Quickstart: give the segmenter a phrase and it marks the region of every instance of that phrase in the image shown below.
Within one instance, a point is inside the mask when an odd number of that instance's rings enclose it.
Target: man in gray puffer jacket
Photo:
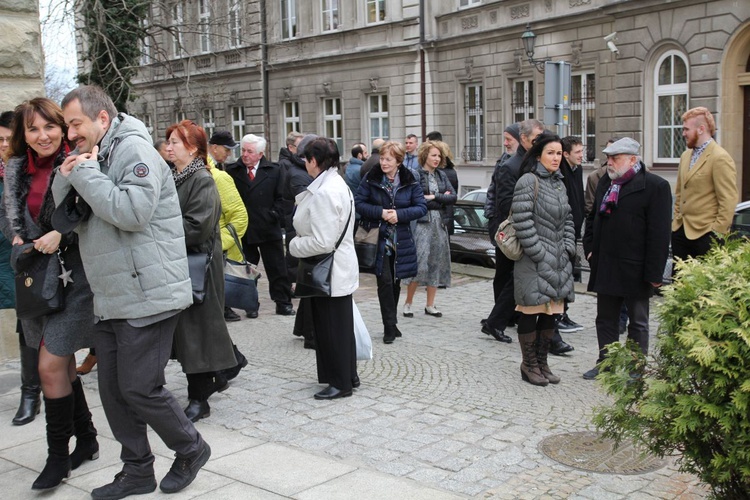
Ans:
[[[189,485],[210,456],[210,450],[171,393],[165,387],[164,369],[170,356],[173,336],[179,312],[193,303],[179,204],[173,178],[167,165],[152,146],[150,137],[141,122],[117,111],[111,99],[97,86],[82,86],[70,92],[62,101],[64,119],[69,128],[68,137],[78,147],[61,166],[53,184],[53,194],[58,205],[52,224],[61,232],[76,230],[85,271],[94,295],[94,310],[97,323],[95,344],[99,366],[99,387],[104,410],[113,433],[122,446],[123,468],[113,482],[93,490],[92,498],[121,498],[130,495],[155,491],[154,458],[146,436],[148,424],[176,454],[176,459],[159,487],[166,493],[176,492]]]

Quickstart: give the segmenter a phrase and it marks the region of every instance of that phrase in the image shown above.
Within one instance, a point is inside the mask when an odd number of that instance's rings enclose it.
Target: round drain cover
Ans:
[[[541,452],[551,459],[574,468],[592,472],[618,474],[639,474],[649,472],[665,466],[665,461],[656,457],[645,455],[629,441],[622,441],[616,450],[614,440],[604,438],[597,432],[575,432],[550,436],[542,440],[538,447]]]

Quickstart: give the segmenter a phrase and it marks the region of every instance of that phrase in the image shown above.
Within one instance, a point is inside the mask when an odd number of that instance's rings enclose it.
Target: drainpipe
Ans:
[[[267,33],[266,6],[266,0],[261,0],[259,5],[260,13],[261,54],[262,101],[262,107],[264,135],[268,142],[266,150],[268,155],[273,149],[271,142],[270,125],[270,100],[269,83]]]
[[[422,140],[426,139],[426,71],[425,52],[424,48],[425,42],[425,0],[420,0],[419,7],[420,8],[419,15],[420,45],[419,51],[420,57],[420,80],[421,133]]]

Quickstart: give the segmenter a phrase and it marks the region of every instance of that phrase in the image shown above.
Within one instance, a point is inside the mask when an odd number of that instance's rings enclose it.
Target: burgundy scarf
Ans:
[[[637,162],[633,167],[620,177],[611,181],[611,184],[603,198],[599,211],[604,214],[610,214],[614,208],[617,208],[620,190],[621,186],[632,180],[641,169],[641,163]]]

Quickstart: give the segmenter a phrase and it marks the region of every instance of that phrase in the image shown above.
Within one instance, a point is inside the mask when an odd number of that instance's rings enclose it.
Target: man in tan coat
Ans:
[[[731,156],[712,139],[716,128],[713,116],[706,107],[696,107],[683,114],[683,133],[688,149],[681,155],[675,191],[674,215],[672,225],[672,250],[674,257],[682,259],[701,256],[708,252],[713,239],[723,238],[729,230],[738,198],[736,166]]]

